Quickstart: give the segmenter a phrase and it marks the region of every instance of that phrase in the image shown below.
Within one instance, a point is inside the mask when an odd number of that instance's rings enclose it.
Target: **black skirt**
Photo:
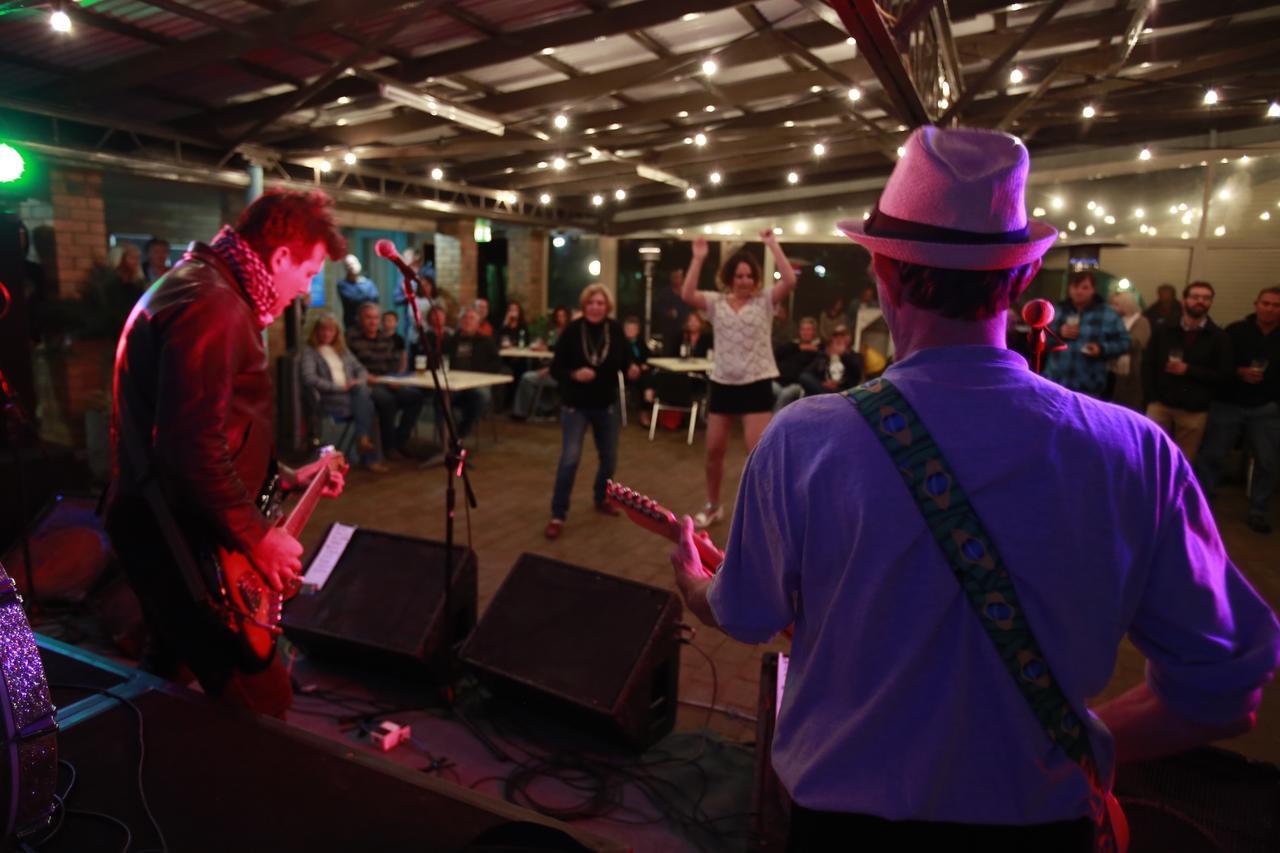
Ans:
[[[708,411],[713,414],[740,415],[772,411],[774,400],[771,378],[743,385],[728,385],[710,381]]]

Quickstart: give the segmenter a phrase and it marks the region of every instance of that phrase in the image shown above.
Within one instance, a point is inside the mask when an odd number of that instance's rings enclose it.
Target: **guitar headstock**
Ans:
[[[347,465],[344,454],[339,451],[331,445],[327,445],[320,448],[318,453],[319,459],[323,459],[326,463],[326,470],[330,471],[343,470]]]
[[[679,542],[682,534],[681,520],[673,512],[648,496],[610,480],[606,486],[606,497],[620,507],[631,521],[674,542]],[[704,531],[698,531],[693,540],[704,566],[711,573],[720,565],[723,555]]]
[[[677,517],[669,510],[656,501],[641,493],[613,481],[608,481],[606,488],[606,497],[614,501],[628,516],[632,521],[652,531],[673,539],[679,535],[680,528]]]

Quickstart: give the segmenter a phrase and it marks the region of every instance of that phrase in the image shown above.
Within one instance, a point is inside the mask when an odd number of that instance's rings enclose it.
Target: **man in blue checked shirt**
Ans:
[[[1068,286],[1068,298],[1057,306],[1053,330],[1068,345],[1067,349],[1048,354],[1043,375],[1066,388],[1101,399],[1107,389],[1107,361],[1129,352],[1130,340],[1121,317],[1105,303],[1097,293],[1092,271],[1085,270],[1072,274]]]

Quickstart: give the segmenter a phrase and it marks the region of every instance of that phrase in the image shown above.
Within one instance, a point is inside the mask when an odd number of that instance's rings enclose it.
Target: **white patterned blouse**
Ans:
[[[771,340],[773,309],[772,288],[764,288],[737,311],[732,308],[724,294],[712,291],[701,291],[707,306],[707,319],[713,326],[715,356],[710,377],[712,381],[725,385],[744,385],[766,379],[776,378],[779,374],[774,357]]]

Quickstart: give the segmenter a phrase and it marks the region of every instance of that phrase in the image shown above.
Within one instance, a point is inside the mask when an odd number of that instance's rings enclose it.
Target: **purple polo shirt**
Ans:
[[[844,397],[824,394],[790,405],[773,420],[743,471],[724,564],[709,590],[709,602],[725,631],[745,642],[765,642],[794,619],[793,655],[774,740],[773,765],[792,798],[808,808],[871,814],[893,819],[1022,824],[1078,818],[1088,812],[1084,775],[1048,740],[1001,662],[890,460],[856,409]],[[1064,389],[1031,373],[1021,357],[1007,350],[977,346],[926,349],[892,366],[886,373],[926,423],[1007,564],[1032,626],[1065,693],[1079,711],[1110,682],[1118,645],[1126,634],[1148,659],[1147,680],[1168,707],[1192,721],[1228,722],[1255,708],[1280,658],[1280,631],[1275,616],[1229,561],[1187,461],[1160,429],[1139,414]],[[1102,724],[1089,714],[1090,736],[1105,779],[1113,773],[1113,743]]]

